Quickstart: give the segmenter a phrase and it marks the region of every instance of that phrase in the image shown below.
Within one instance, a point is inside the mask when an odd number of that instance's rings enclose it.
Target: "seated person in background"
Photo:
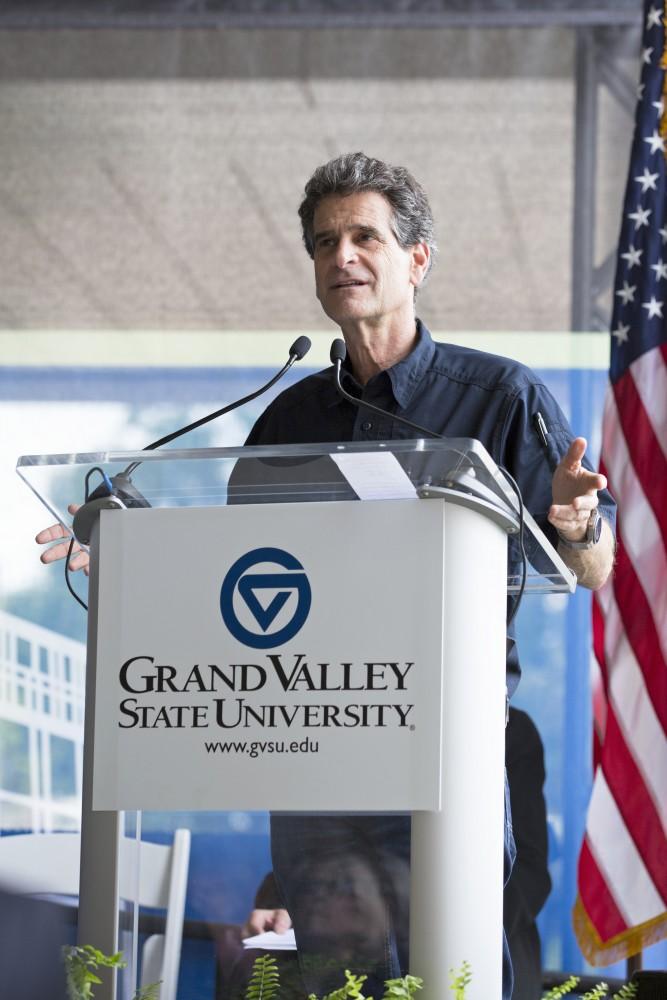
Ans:
[[[388,910],[405,914],[399,925],[407,927],[407,872],[398,870],[393,853],[383,857],[361,843],[342,853],[307,853],[295,874],[295,899],[306,928],[299,942],[316,965],[325,983],[324,992],[333,991],[343,985],[341,969],[348,968],[357,974],[367,974],[366,989],[382,990],[384,967],[378,967],[377,957],[388,945],[386,931],[386,914]],[[217,948],[220,966],[217,1000],[236,1000],[243,995],[252,970],[253,961],[263,950],[251,949],[240,952],[240,941],[224,939]],[[282,904],[274,877],[271,872],[262,882],[255,901],[255,907],[241,933],[243,937],[270,931],[282,934],[291,927],[291,918]],[[296,952],[277,951],[283,1000],[305,1000],[296,962]]]
[[[542,995],[542,970],[540,941],[536,920],[550,892],[551,884],[547,863],[548,855],[546,805],[543,794],[545,775],[543,747],[538,731],[529,715],[510,706],[506,737],[505,757],[510,796],[513,829],[517,852],[511,876],[504,890],[504,922],[514,974],[513,1000],[538,1000]]]
[[[504,892],[504,921],[515,978],[512,1000],[538,1000],[542,995],[541,949],[536,919],[550,893],[551,883],[547,863],[547,820],[543,788],[545,777],[543,746],[537,729],[526,712],[510,706],[506,737],[505,757],[510,793],[513,828],[517,854],[512,873]],[[308,946],[313,953],[322,953],[363,973],[371,971],[372,956],[377,948],[377,936],[383,932],[386,901],[381,887],[388,882],[386,872],[376,872],[371,859],[351,852],[344,859],[325,857],[310,863],[300,871],[299,903],[311,936]],[[291,918],[280,897],[273,873],[268,873],[258,888],[254,906],[242,931],[243,938],[270,931],[281,934],[292,928]],[[235,948],[219,954],[221,969],[219,1000],[233,1000],[242,995],[252,970],[253,961],[261,952],[256,949],[240,952],[240,941]],[[295,952],[278,952],[282,982],[287,980]],[[408,881],[395,873],[392,881],[394,894]],[[402,899],[401,909],[407,909],[407,899]],[[341,984],[339,979],[331,985],[332,990]]]
[[[284,907],[280,899],[274,877],[271,871],[264,878],[256,894],[254,906],[243,929],[243,936],[248,937],[272,931],[278,934],[283,934],[292,927],[292,922],[288,912]]]

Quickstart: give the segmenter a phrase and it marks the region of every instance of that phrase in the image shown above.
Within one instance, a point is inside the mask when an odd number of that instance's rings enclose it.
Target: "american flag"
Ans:
[[[594,782],[578,869],[578,897],[574,911],[574,926],[583,953],[592,965],[603,965],[629,956],[667,935],[667,207],[665,85],[665,6],[645,1],[641,79],[617,263],[611,338],[610,380],[604,414],[601,468],[618,503],[618,546],[615,576],[593,598],[593,636],[597,673],[594,679]]]

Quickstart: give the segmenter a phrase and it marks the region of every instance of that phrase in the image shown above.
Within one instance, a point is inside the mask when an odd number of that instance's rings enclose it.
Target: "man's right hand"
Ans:
[[[42,545],[52,542],[57,542],[42,552],[40,556],[41,562],[47,564],[65,558],[67,555],[72,536],[70,532],[61,524],[57,523],[42,530],[37,534],[35,540],[38,544]],[[74,571],[82,569],[87,576],[89,572],[89,555],[75,540],[72,557],[69,562],[70,569]],[[73,515],[79,510],[79,505],[72,504],[68,506],[68,511]]]
[[[251,912],[243,929],[243,937],[253,936],[268,931],[273,931],[278,934],[284,934],[292,925],[291,919],[287,910],[283,909],[256,909]]]

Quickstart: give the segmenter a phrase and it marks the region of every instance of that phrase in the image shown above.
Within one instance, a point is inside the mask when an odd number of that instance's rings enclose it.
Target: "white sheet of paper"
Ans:
[[[417,497],[415,488],[408,476],[394,455],[390,452],[364,453],[346,453],[332,454],[331,457],[361,500],[404,499],[413,499]]]
[[[269,931],[243,939],[243,946],[245,949],[258,948],[270,950],[274,951],[279,950],[296,950],[296,943],[293,929],[290,929],[284,933],[278,934],[273,931]]]

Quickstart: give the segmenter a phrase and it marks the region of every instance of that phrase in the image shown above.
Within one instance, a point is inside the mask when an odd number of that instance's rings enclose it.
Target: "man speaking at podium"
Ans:
[[[532,371],[508,359],[433,341],[426,327],[415,315],[415,299],[432,266],[436,249],[432,213],[423,189],[406,169],[358,153],[341,155],[314,171],[299,210],[305,246],[314,263],[316,293],[326,314],[341,328],[347,353],[342,369],[342,383],[348,394],[383,411],[372,413],[339,394],[332,369],[307,377],[280,394],[257,421],[246,443],[250,445],[392,440],[421,437],[400,418],[444,436],[476,438],[517,481],[525,504],[583,586],[596,589],[605,582],[613,563],[615,508],[604,479],[584,461],[586,442],[573,436],[557,403]],[[344,815],[278,815],[272,817],[272,853],[277,886],[294,923],[304,992],[321,994],[340,985],[340,968],[353,967],[371,974],[363,990],[369,995],[382,995],[383,980],[407,973],[407,889],[410,831],[409,816]],[[518,682],[518,660],[512,642],[508,642],[508,688],[510,695]],[[514,849],[510,827],[506,822],[505,862],[507,878]],[[503,968],[503,998],[511,996],[511,972],[506,958]],[[54,527],[38,534],[39,543],[62,537],[65,529]],[[42,554],[47,562],[67,554],[64,542]],[[87,554],[75,554],[72,569],[86,565]],[[510,541],[510,572],[515,572],[518,559]],[[316,960],[322,954],[334,960],[328,963]]]
[[[525,504],[583,585],[595,589],[603,584],[612,568],[614,507],[603,477],[583,463],[586,441],[574,438],[557,403],[534,373],[515,361],[435,342],[415,313],[416,293],[429,274],[436,249],[432,214],[424,191],[407,170],[357,153],[342,155],[317,169],[307,184],[299,212],[305,246],[314,263],[316,293],[326,314],[341,328],[347,352],[341,381],[349,394],[386,412],[384,416],[354,404],[338,393],[332,369],[303,379],[277,397],[255,424],[246,443],[250,445],[389,440],[419,436],[411,428],[392,419],[393,413],[443,436],[478,438],[498,464],[507,468],[519,484]],[[407,874],[409,859],[409,818],[397,816],[322,816],[278,815],[271,818],[274,870],[284,903],[294,922],[305,988],[319,994],[340,984],[340,965],[333,975],[309,967],[308,957],[327,953],[342,964],[354,958],[354,943],[341,942],[342,913],[349,928],[356,883],[348,877],[343,890],[331,877],[329,895],[316,889],[337,858],[339,873],[358,871],[365,860],[366,883],[380,886],[385,907],[366,911],[366,939],[358,935],[357,954],[375,981],[364,986],[369,994],[387,978],[407,973]],[[508,687],[511,694],[518,680],[518,661],[514,650],[508,657]],[[505,947],[503,997],[511,996],[511,975]],[[505,842],[507,878],[514,844]]]

